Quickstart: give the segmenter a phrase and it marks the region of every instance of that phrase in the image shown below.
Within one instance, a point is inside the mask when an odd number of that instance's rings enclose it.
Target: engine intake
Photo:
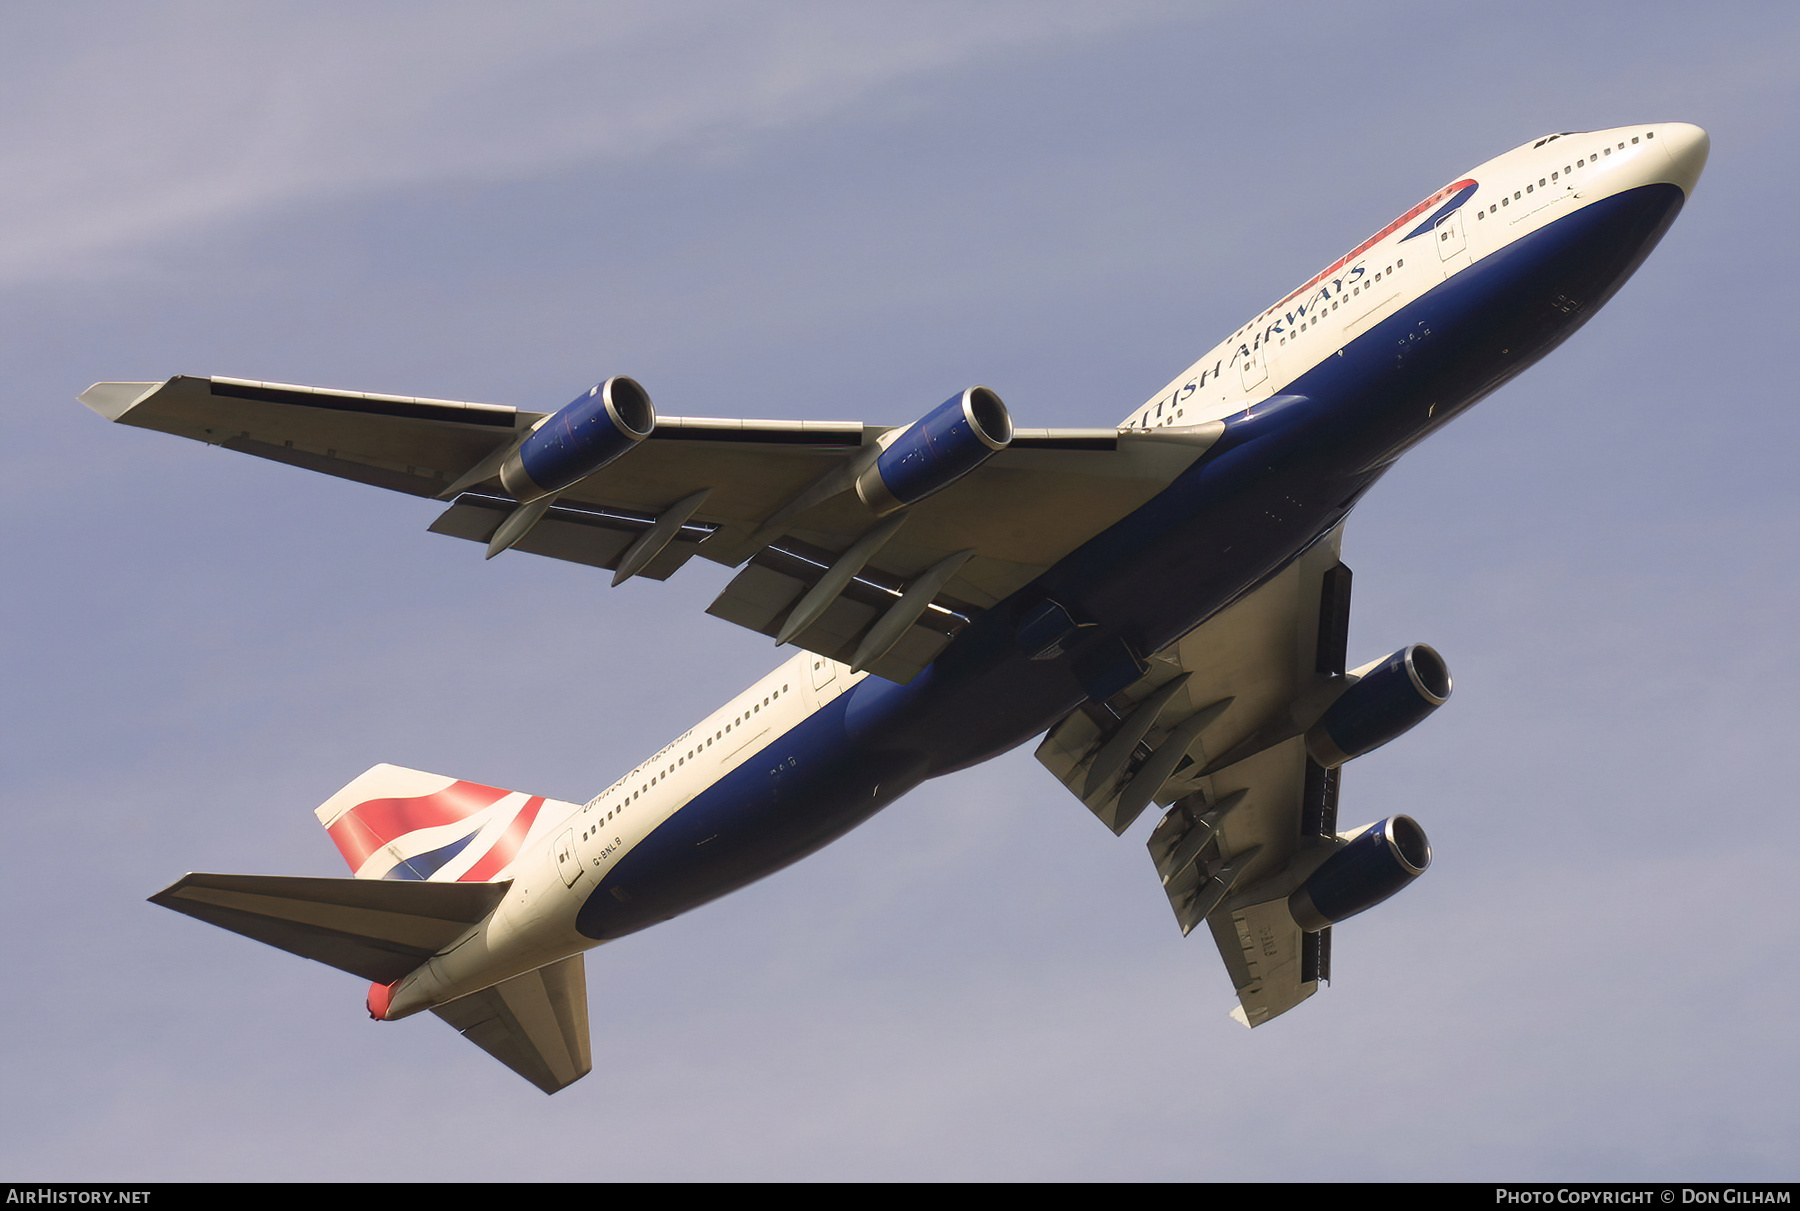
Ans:
[[[1306,745],[1311,758],[1328,769],[1374,750],[1406,732],[1449,699],[1453,681],[1441,656],[1428,645],[1417,644],[1398,650],[1372,666],[1366,666],[1359,679],[1345,690],[1306,733]]]
[[[1417,878],[1430,865],[1431,851],[1426,835],[1415,821],[1404,815],[1396,815],[1362,829],[1326,861],[1289,897],[1288,906],[1296,922],[1307,932],[1314,932],[1374,907]]]
[[[1007,409],[995,392],[977,385],[948,400],[902,432],[856,480],[856,491],[865,504],[880,516],[929,496],[968,474],[1010,443],[1015,429]]]
[[[526,502],[559,492],[618,458],[650,434],[656,425],[654,406],[645,390],[633,379],[617,375],[597,385],[555,413],[539,422],[502,464],[500,482],[517,501]]]

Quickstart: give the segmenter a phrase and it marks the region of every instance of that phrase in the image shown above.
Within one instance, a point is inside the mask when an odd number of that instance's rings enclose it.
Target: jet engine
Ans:
[[[1434,649],[1421,643],[1401,649],[1360,671],[1360,678],[1339,696],[1304,736],[1309,755],[1322,766],[1333,768],[1384,745],[1410,729],[1447,700],[1453,687],[1446,663]]]
[[[1352,833],[1349,841],[1328,859],[1288,898],[1288,906],[1296,922],[1307,932],[1315,932],[1364,911],[1384,901],[1424,872],[1432,858],[1429,843],[1421,827],[1407,815],[1396,815]]]
[[[520,502],[529,502],[560,491],[612,462],[650,434],[656,423],[654,406],[645,390],[631,378],[615,375],[538,423],[501,466],[501,484]]]
[[[880,516],[933,494],[973,470],[1011,442],[1014,429],[1008,410],[995,392],[977,385],[942,403],[901,433],[856,480],[857,495]]]

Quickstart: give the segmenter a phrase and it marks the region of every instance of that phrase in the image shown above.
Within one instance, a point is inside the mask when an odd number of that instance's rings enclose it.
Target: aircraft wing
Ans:
[[[1287,896],[1334,848],[1339,773],[1310,759],[1303,734],[1343,686],[1351,572],[1339,560],[1341,525],[1326,534],[1285,569],[1153,658],[1146,678],[1106,703],[1086,703],[1049,732],[1036,754],[1115,834],[1121,834],[1152,801],[1168,808],[1148,841],[1150,856],[1184,935],[1205,922],[1210,928],[1240,998],[1239,1019],[1257,1026],[1312,995],[1320,979],[1329,979],[1329,927],[1313,934],[1301,929],[1287,907]]]
[[[524,510],[497,478],[500,463],[545,415],[496,405],[339,391],[225,378],[178,377],[163,383],[100,383],[80,399],[109,420],[168,432],[340,477],[450,502],[432,531],[614,570],[614,583],[635,574],[664,580],[695,554],[741,570],[707,612],[898,682],[911,679],[974,617],[1155,496],[1217,440],[1221,425],[1145,430],[1017,430],[1010,444],[951,485],[895,512],[877,514],[854,489],[855,478],[882,452],[889,428],[846,422],[658,418],[649,436],[597,471],[555,493],[520,537],[501,543],[502,525]]]

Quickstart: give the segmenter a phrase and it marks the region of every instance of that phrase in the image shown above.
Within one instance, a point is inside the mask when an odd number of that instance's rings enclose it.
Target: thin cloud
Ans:
[[[531,6],[521,9],[434,5],[255,8],[86,9],[39,25],[2,54],[14,99],[0,125],[0,205],[10,217],[0,238],[0,281],[65,274],[88,258],[319,197],[441,181],[528,176],[577,162],[640,158],[686,144],[727,145],[769,130],[823,119],[899,81],[993,55],[1083,37],[1161,14],[1162,5],[778,6],[624,4]],[[76,24],[106,28],[98,39],[72,36]]]

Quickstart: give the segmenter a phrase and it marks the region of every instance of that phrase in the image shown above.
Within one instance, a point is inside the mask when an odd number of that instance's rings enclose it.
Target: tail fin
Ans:
[[[576,805],[382,763],[370,769],[334,795],[315,812],[357,878],[416,880],[439,882],[479,882],[492,880],[518,852],[547,805],[551,808],[544,821],[550,825],[578,809]]]

